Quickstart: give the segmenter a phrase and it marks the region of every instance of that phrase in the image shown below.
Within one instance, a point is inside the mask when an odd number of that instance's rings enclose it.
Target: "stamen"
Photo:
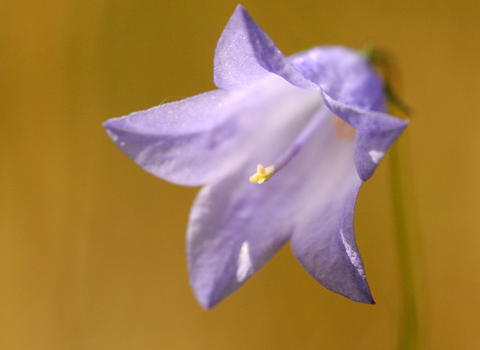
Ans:
[[[272,166],[265,168],[260,164],[257,167],[257,173],[251,176],[249,180],[252,183],[262,184],[264,182],[268,180],[272,176],[275,171],[274,167]]]
[[[324,105],[317,114],[314,115],[294,141],[292,145],[271,165],[265,168],[260,163],[257,167],[257,173],[250,177],[250,182],[261,184],[268,180],[276,173],[289,163],[292,158],[297,154],[326,118],[331,115],[331,111]]]

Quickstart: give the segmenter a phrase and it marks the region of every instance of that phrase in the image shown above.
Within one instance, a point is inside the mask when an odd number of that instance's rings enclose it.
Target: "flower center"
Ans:
[[[306,125],[304,128],[291,145],[273,164],[264,168],[260,163],[257,167],[257,172],[249,178],[250,182],[254,183],[261,184],[268,180],[276,173],[288,164],[307,142],[326,118],[330,116],[334,117],[333,123],[336,136],[340,139],[352,139],[355,135],[355,129],[339,118],[331,113],[331,111],[325,106],[323,106]]]

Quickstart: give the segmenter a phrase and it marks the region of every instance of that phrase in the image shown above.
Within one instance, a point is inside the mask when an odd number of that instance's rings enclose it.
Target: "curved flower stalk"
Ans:
[[[382,82],[359,53],[342,47],[318,47],[286,58],[267,35],[239,4],[224,30],[216,48],[214,62],[214,83],[219,89],[104,122],[104,127],[117,146],[145,170],[163,179],[181,185],[194,186],[203,185],[192,207],[187,230],[187,251],[190,280],[197,299],[203,307],[210,308],[237,289],[267,262],[289,239],[295,256],[310,274],[325,287],[355,301],[374,304],[354,237],[354,207],[361,184],[370,177],[387,150],[406,127],[406,122],[385,114]]]

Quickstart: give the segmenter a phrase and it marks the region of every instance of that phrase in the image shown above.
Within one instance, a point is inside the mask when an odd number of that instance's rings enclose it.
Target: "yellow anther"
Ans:
[[[260,164],[257,167],[257,173],[251,176],[249,180],[252,184],[253,183],[261,184],[270,179],[273,174],[274,174],[274,170],[275,170],[273,166],[269,166],[265,168]]]

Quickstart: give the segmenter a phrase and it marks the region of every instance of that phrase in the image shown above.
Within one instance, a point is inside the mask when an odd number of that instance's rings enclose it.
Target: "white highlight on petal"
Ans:
[[[250,256],[249,251],[249,244],[246,240],[242,245],[241,247],[239,256],[238,261],[238,266],[237,270],[236,275],[237,280],[239,283],[244,281],[248,275],[249,276],[252,272],[252,265]]]
[[[106,129],[106,131],[108,135],[112,140],[114,143],[117,142],[118,138],[119,138],[118,135],[113,132],[109,131],[111,130]]]
[[[372,160],[375,164],[379,164],[377,163],[382,159],[385,154],[386,153],[376,150],[372,150],[368,153]]]
[[[365,278],[365,271],[364,271],[360,256],[359,255],[348,243],[345,238],[342,230],[340,230],[340,235],[342,239],[342,241],[346,249],[346,252],[352,264],[357,270],[361,277]]]

